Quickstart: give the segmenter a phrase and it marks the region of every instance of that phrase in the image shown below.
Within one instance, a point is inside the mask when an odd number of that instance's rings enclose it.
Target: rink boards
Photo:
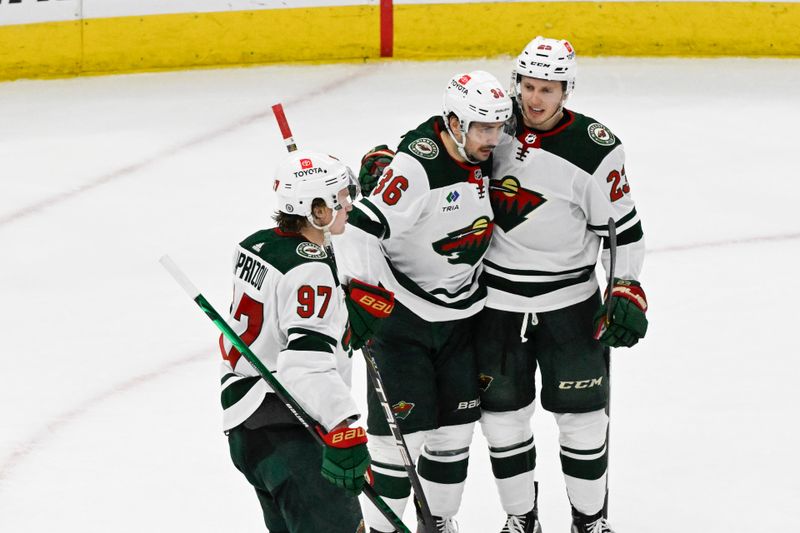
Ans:
[[[706,57],[711,56],[800,57],[800,2],[739,2],[500,2],[388,0],[173,0],[169,2],[154,0],[0,0],[0,79],[161,70],[274,63],[367,61],[387,57],[417,60],[515,55],[531,38],[539,34],[570,39],[580,55]]]

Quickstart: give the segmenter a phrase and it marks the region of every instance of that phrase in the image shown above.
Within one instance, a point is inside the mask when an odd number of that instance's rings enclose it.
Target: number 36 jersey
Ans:
[[[503,310],[521,312],[545,312],[581,302],[591,296],[598,288],[595,267],[601,242],[606,245],[601,260],[608,271],[608,219],[613,218],[616,224],[618,249],[615,278],[638,279],[644,256],[644,242],[641,224],[632,198],[626,172],[623,146],[610,130],[591,118],[565,109],[563,119],[551,131],[539,132],[525,128],[516,104],[517,126],[515,135],[499,145],[495,152],[490,194],[495,217],[495,230],[492,243],[484,261],[484,277],[488,287],[487,306]]]
[[[386,169],[369,197],[357,201],[349,217],[347,231],[335,239],[339,272],[343,279],[354,277],[373,284],[378,283],[393,291],[397,300],[421,318],[433,322],[462,319],[476,314],[485,303],[486,289],[480,280],[481,262],[491,240],[494,225],[488,187],[491,170],[491,161],[475,164],[460,163],[449,155],[441,139],[442,134],[447,135],[442,117],[430,119],[405,135],[392,162]]]
[[[228,323],[310,416],[328,430],[345,420],[359,418],[358,410],[350,394],[351,354],[348,346],[343,345],[348,318],[343,291],[336,278],[332,260],[321,247],[306,240],[302,235],[271,229],[257,232],[241,242],[234,253],[233,264],[234,295]],[[223,428],[226,432],[244,422],[261,404],[271,389],[254,368],[226,338],[220,336],[220,348],[223,356],[221,389],[223,412]]]

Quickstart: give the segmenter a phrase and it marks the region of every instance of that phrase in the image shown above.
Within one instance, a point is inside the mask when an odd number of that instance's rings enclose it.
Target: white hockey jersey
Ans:
[[[347,231],[334,239],[339,271],[344,281],[353,278],[381,285],[394,292],[397,300],[423,319],[434,322],[466,318],[479,312],[485,302],[486,288],[480,281],[481,262],[491,239],[494,227],[488,188],[491,161],[475,165],[459,163],[449,156],[440,137],[445,125],[440,117],[432,117],[404,137],[393,160],[368,198],[356,202],[349,218]]]
[[[281,383],[307,412],[327,430],[346,420],[356,420],[360,415],[350,392],[351,360],[352,352],[343,344],[348,318],[343,291],[336,277],[334,264],[322,247],[307,241],[302,235],[271,229],[257,232],[240,243],[234,254],[234,291],[229,324],[267,368],[273,372]],[[241,424],[257,410],[271,389],[254,368],[225,337],[220,336],[220,348],[223,356],[221,387],[221,397],[223,409],[223,429],[227,431]]]
[[[601,240],[608,237],[607,221],[612,217],[616,223],[618,249],[615,277],[638,280],[644,257],[644,242],[642,228],[631,194],[626,172],[623,146],[610,130],[592,118],[567,110],[561,122],[547,133],[526,129],[515,103],[517,122],[516,135],[495,149],[493,177],[489,186],[496,225],[492,244],[485,258],[485,278],[488,288],[487,307],[518,312],[543,312],[561,308],[583,301],[592,295],[598,287],[595,270]],[[608,268],[608,249],[602,253],[603,265]]]

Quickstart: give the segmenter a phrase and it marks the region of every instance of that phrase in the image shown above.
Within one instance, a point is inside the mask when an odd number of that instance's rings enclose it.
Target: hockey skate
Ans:
[[[541,533],[541,528],[537,514],[537,510],[535,507],[530,511],[522,515],[508,515],[506,523],[500,533]]]
[[[436,516],[433,516],[435,527],[434,533],[458,533],[459,529],[456,521],[452,518],[444,518]],[[428,533],[425,528],[423,522],[418,521],[417,533]]]
[[[589,516],[578,512],[573,506],[572,513],[573,519],[571,533],[615,533],[601,511],[594,515]]]

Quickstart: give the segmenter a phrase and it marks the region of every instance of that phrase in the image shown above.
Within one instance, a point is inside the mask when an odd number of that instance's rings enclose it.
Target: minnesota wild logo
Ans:
[[[491,384],[494,379],[492,376],[484,374],[485,373],[480,373],[479,378],[479,386],[481,391],[484,392],[489,388]]]
[[[402,420],[406,419],[416,404],[401,400],[390,407],[396,418]]]
[[[452,264],[464,263],[473,265],[480,261],[489,245],[493,231],[494,225],[491,219],[487,217],[480,217],[468,226],[449,233],[446,237],[437,241],[432,244],[435,251],[439,254],[446,257],[448,262]]]
[[[495,223],[506,232],[514,228],[527,219],[528,215],[547,201],[541,194],[521,187],[518,179],[513,176],[506,176],[500,179],[493,179],[490,184],[490,198],[495,217]]]
[[[327,254],[322,247],[314,243],[308,242],[303,242],[297,246],[296,253],[302,257],[310,259],[323,259],[327,258]]]

